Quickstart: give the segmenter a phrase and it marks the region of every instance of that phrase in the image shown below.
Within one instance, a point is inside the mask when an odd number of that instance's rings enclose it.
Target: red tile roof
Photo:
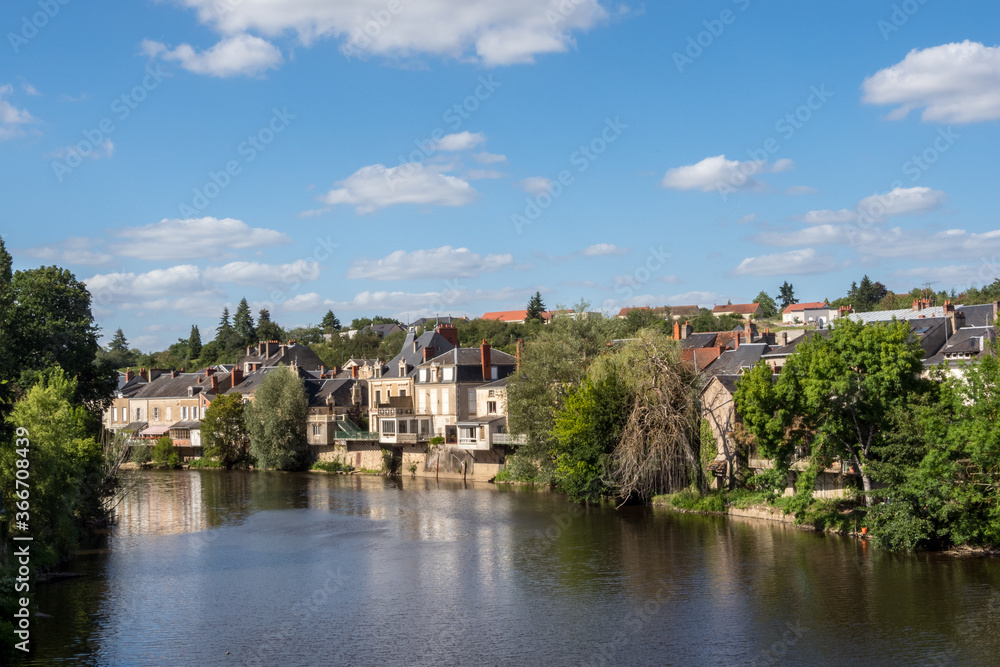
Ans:
[[[742,304],[718,305],[714,307],[713,312],[714,313],[724,312],[738,314],[751,314],[757,312],[760,307],[759,303],[754,303],[750,304]]]
[[[808,303],[801,303],[791,304],[782,311],[784,313],[800,312],[808,309],[819,309],[828,308],[828,305],[824,302],[810,302]]]
[[[651,309],[647,306],[641,306],[639,307],[623,307],[618,313],[617,317],[622,318],[627,316],[630,311],[637,310],[647,310]]]
[[[514,311],[499,311],[486,313],[480,318],[486,320],[494,320],[504,322],[515,322],[527,320],[527,310],[516,310]],[[541,314],[543,320],[551,319],[551,315],[547,310]]]

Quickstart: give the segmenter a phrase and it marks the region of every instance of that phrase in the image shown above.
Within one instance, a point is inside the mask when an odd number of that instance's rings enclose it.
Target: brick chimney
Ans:
[[[787,346],[788,344],[788,333],[786,332],[781,332],[781,345],[783,346]]]
[[[319,366],[320,379],[323,379],[326,369],[325,365],[320,364],[322,365]]]
[[[681,330],[681,340],[686,340],[693,332],[693,328],[690,324],[689,321],[685,321],[685,322]]]
[[[741,337],[739,333],[736,333],[734,341],[734,350],[738,350],[740,342]]]
[[[435,348],[432,346],[426,346],[423,350],[423,361],[426,362],[434,358],[435,354]]]
[[[125,373],[126,382],[130,381],[134,378],[134,374],[131,368],[132,367],[128,367]]]
[[[446,324],[441,324],[436,328],[437,333],[446,339],[455,347],[459,347],[457,330],[454,325]]]
[[[139,376],[148,382],[149,380],[148,371],[144,368],[140,368],[139,372]]]
[[[483,339],[481,345],[481,357],[483,377],[484,381],[489,381],[492,379],[491,348],[486,339]]]
[[[212,374],[213,370],[212,366],[208,366],[205,370],[205,375],[206,379],[210,377]]]
[[[914,311],[918,311],[922,309],[922,300],[914,299],[912,303],[912,310]]]
[[[251,354],[252,346],[248,344],[246,352],[246,356],[250,356]]]
[[[218,378],[216,374],[212,374],[210,378],[211,390],[213,394],[219,394],[219,387]]]
[[[673,329],[673,340],[677,341],[681,340],[681,326],[679,321],[675,321]]]
[[[358,365],[354,365],[351,369],[351,377],[356,380],[359,376],[359,367]]]
[[[416,338],[415,337],[412,344],[413,346],[413,352],[416,353],[418,349],[419,345],[419,344]]]
[[[177,374],[175,370],[171,370],[171,379],[175,379]]]
[[[238,367],[234,367],[231,372],[231,384],[233,388],[243,381],[244,377],[243,371]]]

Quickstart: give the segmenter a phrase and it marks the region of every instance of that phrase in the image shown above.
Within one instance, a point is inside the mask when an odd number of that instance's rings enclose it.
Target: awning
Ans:
[[[496,416],[491,416],[471,418],[466,420],[457,422],[456,426],[463,427],[474,427],[505,419],[505,415],[494,415]]]
[[[168,432],[170,427],[166,426],[150,426],[140,431],[139,434],[141,436],[159,436],[163,435]]]
[[[190,420],[186,421],[179,421],[173,424],[168,428],[172,429],[192,429],[196,430],[200,429],[201,422],[196,420]]]
[[[120,429],[126,431],[130,431],[135,432],[139,431],[143,429],[147,426],[148,422],[144,421],[139,421],[135,422],[132,422],[125,426]]]

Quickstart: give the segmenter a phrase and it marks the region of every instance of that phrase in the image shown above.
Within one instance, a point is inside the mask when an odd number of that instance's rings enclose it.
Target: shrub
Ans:
[[[180,461],[177,453],[169,436],[165,435],[158,439],[156,444],[153,448],[152,455],[153,462],[159,467],[172,468],[179,467]]]

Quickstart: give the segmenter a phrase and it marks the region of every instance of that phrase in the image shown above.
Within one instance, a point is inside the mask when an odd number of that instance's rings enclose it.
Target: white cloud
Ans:
[[[876,73],[863,82],[863,102],[878,105],[898,105],[887,117],[893,120],[905,118],[912,109],[923,108],[921,120],[945,123],[967,123],[1000,119],[1000,47],[988,47],[980,43],[967,40],[924,49],[914,49],[899,63]]]
[[[537,195],[542,193],[551,191],[553,183],[550,179],[543,177],[538,176],[534,177],[530,177],[520,180],[517,184],[521,189],[530,194]]]
[[[171,259],[180,260],[215,256],[229,249],[265,248],[290,243],[291,239],[283,233],[274,230],[251,227],[239,220],[229,218],[223,219],[206,217],[187,219],[167,219],[146,226],[116,229],[111,231],[111,236],[115,238],[114,251],[116,255],[153,260]]]
[[[389,168],[379,164],[363,167],[346,179],[336,183],[337,187],[326,194],[321,200],[331,206],[342,204],[354,205],[359,214],[370,213],[385,207],[401,204],[410,204],[444,206],[464,206],[474,201],[478,193],[468,182],[459,178],[439,173],[433,168],[420,163],[409,163]]]
[[[474,155],[475,159],[482,164],[490,164],[506,162],[508,158],[502,154],[495,154],[484,151]]]
[[[847,227],[837,224],[817,224],[809,227],[787,231],[771,231],[763,232],[755,236],[754,240],[759,243],[770,246],[786,247],[797,246],[815,246],[837,244],[845,244],[850,242],[850,236]]]
[[[607,243],[598,243],[590,246],[582,250],[581,254],[586,257],[607,256],[614,256],[627,254],[630,249],[617,247],[616,245]]]
[[[225,38],[209,49],[199,52],[188,44],[184,43],[172,49],[159,42],[144,40],[142,44],[142,54],[152,58],[158,57],[168,61],[177,61],[185,69],[193,73],[221,78],[237,76],[257,76],[270,69],[277,69],[284,61],[280,50],[268,41],[252,35],[239,34]]]
[[[475,133],[464,131],[459,133],[451,134],[445,136],[440,139],[435,146],[435,149],[439,151],[447,151],[451,152],[468,150],[484,142],[486,138],[483,132]]]
[[[409,251],[399,250],[393,252],[381,259],[375,260],[360,258],[354,260],[347,273],[348,279],[383,280],[411,280],[425,278],[449,279],[454,278],[473,278],[483,273],[490,273],[513,264],[513,256],[509,254],[488,255],[484,257],[465,248],[454,248],[449,245],[434,249]]]
[[[810,186],[800,185],[798,186],[792,186],[786,189],[786,195],[791,196],[800,196],[816,194],[818,191]]]
[[[757,218],[756,214],[751,213],[743,216],[737,220],[737,224],[746,224],[752,222]]]
[[[989,255],[991,261],[995,261],[994,256],[1000,252],[1000,229],[977,233],[959,229],[953,229],[937,232],[929,230],[907,230],[898,227],[890,229],[849,230],[850,243],[864,256],[887,258],[902,258],[914,260],[945,259],[967,259],[971,256],[985,258]]]
[[[463,175],[468,180],[500,179],[504,177],[504,174],[498,171],[483,169],[471,169]]]
[[[807,248],[782,253],[745,258],[733,271],[733,275],[738,276],[748,275],[755,276],[798,275],[821,273],[829,271],[836,268],[836,263],[831,256],[817,254],[814,249]]]
[[[664,188],[679,190],[699,190],[705,192],[716,190],[740,190],[761,188],[762,184],[753,177],[758,174],[783,172],[793,168],[793,162],[788,159],[781,159],[772,164],[765,161],[747,161],[727,160],[723,154],[706,158],[697,163],[671,169],[667,171],[661,183]]]
[[[13,87],[9,84],[0,85],[0,140],[23,136],[24,132],[21,126],[38,121],[25,109],[19,109],[3,98],[13,92]]]
[[[277,265],[243,261],[232,262],[219,267],[207,267],[204,271],[206,278],[216,282],[269,287],[277,285],[299,284],[308,281],[314,281],[320,278],[320,262],[301,259],[290,263]]]
[[[110,254],[101,251],[97,248],[100,242],[94,239],[79,237],[70,237],[61,242],[27,249],[23,251],[26,256],[57,264],[82,265],[102,265],[110,263],[114,257]]]
[[[667,284],[683,284],[684,281],[678,276],[674,274],[664,276],[660,276],[655,279],[658,281]]]
[[[490,0],[438,0],[434,2],[402,2],[400,11],[392,13],[385,0],[341,0],[330,2],[311,0],[244,0],[238,3],[213,0],[174,0],[179,4],[194,9],[200,21],[223,35],[236,35],[250,31],[273,37],[293,31],[303,45],[322,39],[338,39],[342,52],[349,57],[364,57],[368,54],[399,58],[408,58],[426,54],[465,60],[470,58],[488,65],[504,65],[533,62],[535,56],[545,53],[564,52],[574,46],[574,34],[594,27],[607,19],[607,13],[597,0],[511,0],[501,3]]]
[[[920,267],[898,270],[892,273],[893,279],[900,281],[911,281],[917,285],[929,281],[947,286],[965,286],[986,284],[1000,276],[1000,271],[995,264],[984,263],[980,265],[958,265],[927,267]]]
[[[836,210],[813,210],[797,219],[808,224],[831,224],[852,222],[859,219],[868,222],[880,222],[892,217],[911,215],[921,215],[940,208],[948,201],[948,196],[945,192],[924,187],[900,188],[898,187],[884,194],[875,194],[860,200],[853,210],[846,209]]]
[[[22,92],[30,96],[41,96],[40,91],[34,86],[25,80],[22,80],[21,85]]]

